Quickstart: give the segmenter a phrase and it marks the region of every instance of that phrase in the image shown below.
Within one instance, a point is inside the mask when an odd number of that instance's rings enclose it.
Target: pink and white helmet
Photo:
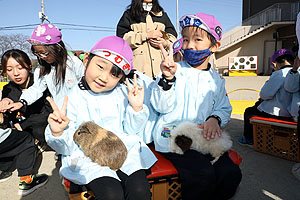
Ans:
[[[91,50],[90,53],[91,53],[106,59],[110,61],[124,71],[125,75],[128,75],[133,67],[132,61],[133,57],[133,53],[131,48],[125,40],[119,37],[115,36],[108,36],[99,40],[94,46]]]
[[[30,44],[35,45],[51,44],[55,44],[61,41],[62,35],[61,33],[54,25],[50,24],[41,24],[36,27],[32,33],[31,38],[27,40]]]

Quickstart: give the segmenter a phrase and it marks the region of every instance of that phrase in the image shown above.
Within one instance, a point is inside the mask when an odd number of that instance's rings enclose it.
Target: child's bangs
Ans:
[[[113,76],[118,77],[124,72],[116,65],[114,63],[113,65],[110,72]]]
[[[217,41],[213,35],[205,30],[200,28],[201,27],[196,27],[198,32],[198,30],[200,30],[201,36],[206,36],[211,42],[211,47],[215,45],[217,42]]]

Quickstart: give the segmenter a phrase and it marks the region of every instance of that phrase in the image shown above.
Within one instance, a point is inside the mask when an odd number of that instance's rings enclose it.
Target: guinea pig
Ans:
[[[112,132],[108,131],[109,130],[104,129],[92,121],[81,123],[80,127],[76,131],[73,137],[74,140],[84,152],[86,156],[90,158],[93,162],[97,163],[101,166],[107,166],[111,169],[116,171],[121,168],[127,157],[127,149],[126,147],[119,137]]]
[[[189,121],[184,121],[172,130],[171,131],[171,137],[169,137],[169,149],[170,151],[178,154],[182,154],[189,149],[193,149],[198,151],[204,154],[210,154],[215,158],[215,161],[224,153],[229,150],[232,146],[232,141],[228,133],[225,131],[222,132],[221,137],[217,136],[209,141],[203,137],[204,132],[203,129],[199,128],[197,124]]]

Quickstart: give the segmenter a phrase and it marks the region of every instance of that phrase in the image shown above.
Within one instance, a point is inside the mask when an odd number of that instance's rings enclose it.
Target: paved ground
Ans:
[[[300,181],[295,178],[291,173],[291,169],[294,163],[280,158],[257,152],[248,147],[240,146],[236,141],[238,136],[242,135],[243,129],[243,119],[241,115],[232,115],[232,118],[226,129],[232,136],[234,142],[233,149],[239,152],[243,158],[243,162],[240,166],[243,174],[243,179],[233,200],[266,200],[270,199],[279,200],[300,200]],[[28,196],[22,198],[17,195],[18,181],[17,173],[14,172],[13,177],[6,182],[0,184],[0,200],[33,200],[46,200],[50,199],[61,200],[69,199],[68,198],[62,186],[58,171],[60,163],[54,161],[54,152],[44,152],[42,162],[38,172],[49,174],[49,182],[43,187]],[[226,84],[227,92],[240,88],[249,88],[259,90],[268,77],[226,77]],[[255,94],[252,93],[242,94],[251,100],[256,98]]]

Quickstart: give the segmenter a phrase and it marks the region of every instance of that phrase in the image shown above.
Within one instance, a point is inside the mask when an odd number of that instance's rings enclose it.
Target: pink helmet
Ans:
[[[198,13],[194,15],[185,15],[179,20],[180,26],[180,30],[187,26],[196,26],[206,31],[212,35],[213,35],[216,40],[219,41],[221,40],[222,36],[222,27],[218,20],[212,15],[207,14],[203,13]]]
[[[126,75],[128,75],[133,67],[132,61],[133,57],[133,53],[131,48],[125,40],[119,37],[115,36],[108,36],[99,40],[94,46],[91,50],[90,53],[91,53],[106,59],[110,61],[114,64],[116,65],[123,70]]]
[[[32,33],[31,38],[27,40],[30,44],[34,45],[47,44],[55,44],[61,41],[62,35],[61,33],[54,25],[50,24],[41,24],[36,27]]]

